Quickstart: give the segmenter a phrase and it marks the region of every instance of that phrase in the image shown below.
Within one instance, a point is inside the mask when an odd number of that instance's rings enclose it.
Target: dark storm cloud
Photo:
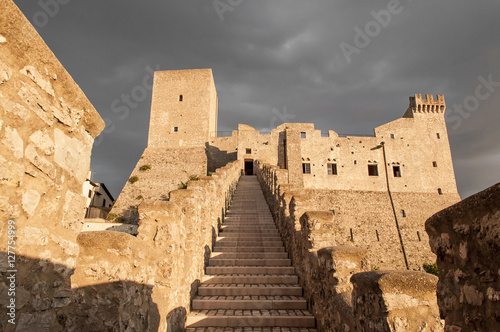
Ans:
[[[445,94],[450,115],[456,114],[455,106],[471,100],[479,83],[478,77],[491,75],[495,81],[500,81],[500,44],[498,39],[500,3],[495,0],[476,2],[445,0],[340,1],[254,0],[232,1],[228,10],[218,13],[212,1],[73,1],[59,6],[59,10],[39,32],[109,125],[99,145],[94,148],[92,163],[98,181],[104,181],[114,194],[118,194],[146,145],[151,91],[143,84],[150,68],[169,69],[212,68],[219,97],[219,130],[234,130],[240,122],[260,129],[280,124],[278,114],[295,122],[314,122],[319,129],[348,133],[369,134],[377,126],[400,117],[407,108],[409,95],[416,93]],[[448,128],[459,190],[463,198],[498,181],[500,173],[499,118],[500,87],[474,109]],[[368,44],[346,58],[340,44],[345,43],[355,47],[356,28],[366,33],[366,27],[374,28],[375,16],[382,20],[377,31],[372,29]],[[43,9],[40,3],[53,3],[57,0],[15,1],[30,20]],[[139,92],[143,87],[148,97],[132,99],[134,107],[124,103],[123,98]],[[129,109],[127,116],[115,108],[124,105]]]

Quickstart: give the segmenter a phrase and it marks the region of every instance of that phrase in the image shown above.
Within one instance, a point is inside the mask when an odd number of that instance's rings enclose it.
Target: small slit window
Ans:
[[[401,177],[401,170],[400,166],[393,166],[393,173],[394,177]]]
[[[436,133],[437,139],[440,139],[440,133]]]
[[[92,192],[93,191],[89,190],[88,197],[91,198],[92,196]]]
[[[106,205],[106,199],[103,199],[103,205],[101,206],[105,207]]]
[[[306,138],[306,132],[302,132],[300,133],[301,137],[302,138]]]
[[[183,95],[179,95],[179,101],[183,101]]]
[[[433,161],[433,167],[438,167],[437,162],[435,161]]]
[[[440,188],[438,188],[438,193],[439,195],[443,195],[442,189]]]
[[[378,173],[378,165],[374,164],[370,164],[369,166],[368,164],[368,172],[369,176],[376,176],[380,175]]]
[[[406,213],[405,210],[401,209],[403,210],[400,211],[401,217],[405,218],[406,217]]]
[[[337,175],[337,164],[335,163],[328,163],[327,165],[328,171],[328,175]]]
[[[303,170],[303,174],[311,174],[311,170],[310,163],[303,163],[302,166]]]
[[[174,127],[174,132],[178,132],[178,127]]]

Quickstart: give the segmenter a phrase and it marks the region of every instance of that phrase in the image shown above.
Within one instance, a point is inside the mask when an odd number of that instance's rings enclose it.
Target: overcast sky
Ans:
[[[272,0],[154,0],[136,1],[19,0],[15,1],[108,124],[93,150],[91,167],[95,172],[94,180],[104,182],[116,198],[146,146],[151,98],[150,81],[152,70],[212,68],[219,99],[219,131],[236,129],[239,122],[261,129],[275,127],[284,121],[314,123],[318,129],[348,134],[373,134],[373,128],[401,117],[408,106],[408,97],[416,93],[444,94],[447,102],[448,131],[459,192],[463,198],[498,182],[500,178],[500,116],[498,111],[500,103],[500,4],[498,0],[467,1],[463,0],[396,0],[320,1]],[[131,112],[116,112],[120,106],[126,106]],[[128,105],[122,98],[130,95]]]

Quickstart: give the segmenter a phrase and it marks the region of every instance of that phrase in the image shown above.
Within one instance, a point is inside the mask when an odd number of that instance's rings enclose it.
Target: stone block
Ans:
[[[439,271],[439,279],[437,295],[442,317],[446,320],[447,330],[478,331],[492,331],[497,329],[500,323],[500,277],[499,279],[500,262],[497,258],[500,247],[500,183],[489,188],[437,213],[426,221],[426,229],[429,235],[431,249],[437,256],[437,264]]]
[[[423,272],[401,271],[373,271],[354,274],[350,279],[353,285],[352,302],[358,331],[421,331],[426,328],[432,331],[441,331],[444,326],[439,317],[439,311],[436,298],[436,291],[437,277]]]

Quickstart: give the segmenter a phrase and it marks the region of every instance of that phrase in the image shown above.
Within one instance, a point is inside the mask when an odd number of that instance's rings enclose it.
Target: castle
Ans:
[[[375,129],[374,137],[343,136],[330,131],[326,137],[311,124],[283,124],[265,135],[243,124],[229,137],[217,137],[217,95],[210,70],[156,72],[148,146],[114,207],[115,216],[138,226],[136,237],[119,230],[119,223],[105,224],[107,230],[83,232],[87,192],[82,190],[90,165],[91,147],[105,124],[94,107],[12,0],[0,0],[0,163],[0,305],[0,331],[186,331],[245,331],[441,331],[445,319],[447,331],[497,331],[500,308],[499,261],[496,257],[500,243],[500,183],[437,213],[424,222],[430,215],[458,200],[443,115],[445,105],[443,96],[410,97],[410,106],[402,118]],[[415,271],[437,259],[439,277]],[[203,298],[204,294],[240,292],[239,296],[216,295],[218,303]],[[242,312],[236,306],[256,309]],[[217,310],[198,309],[218,305]]]
[[[240,124],[230,137],[217,137],[217,95],[211,69],[156,71],[154,78],[148,145],[131,175],[136,182],[128,181],[111,212],[126,223],[138,223],[137,207],[142,201],[168,199],[168,193],[191,176],[204,176],[236,160],[242,162],[242,171],[248,175],[256,174],[256,168],[266,165],[276,167],[276,182],[305,197],[308,209],[333,211],[337,230],[321,234],[325,241],[316,241],[320,247],[335,237],[337,244],[353,243],[370,249],[370,258],[374,267],[421,269],[422,264],[434,262],[424,227],[425,220],[436,212],[459,201],[444,116],[446,107],[444,96],[420,95],[411,96],[409,107],[401,118],[376,128],[373,136],[354,136],[340,135],[333,130],[323,133],[307,123],[285,123],[272,130],[270,134],[262,134],[250,126]]]

